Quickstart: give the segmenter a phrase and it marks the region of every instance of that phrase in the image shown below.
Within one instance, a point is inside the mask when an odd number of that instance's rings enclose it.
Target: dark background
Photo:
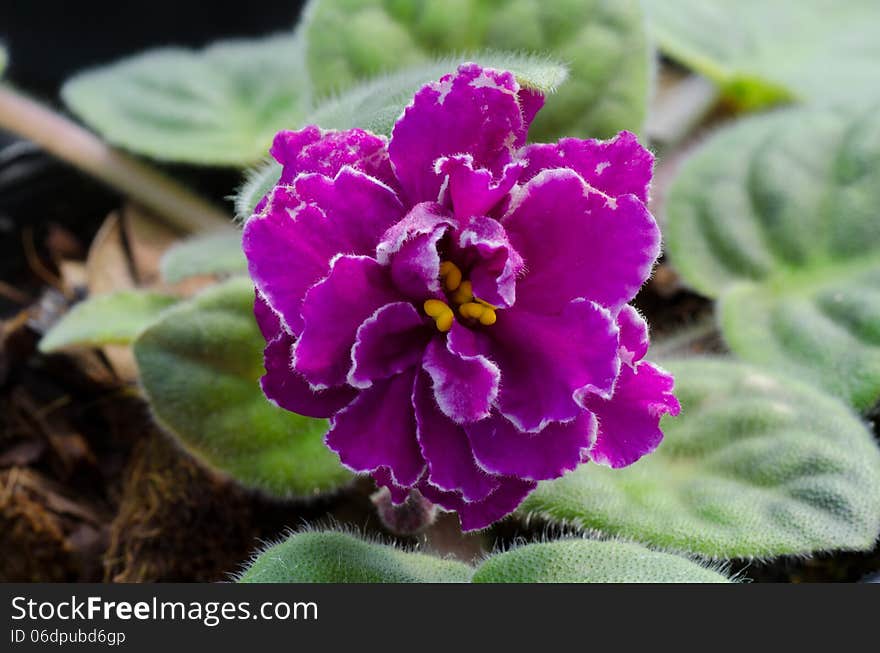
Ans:
[[[228,0],[146,0],[134,1],[92,0],[0,0],[0,40],[6,45],[10,59],[7,75],[18,87],[48,99],[55,97],[62,82],[80,69],[104,63],[153,47],[173,45],[199,47],[219,38],[258,36],[288,29],[296,23],[304,0],[260,0],[256,2]]]

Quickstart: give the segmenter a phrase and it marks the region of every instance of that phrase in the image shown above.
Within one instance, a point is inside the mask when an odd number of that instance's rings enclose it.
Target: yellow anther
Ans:
[[[485,326],[490,326],[494,324],[497,320],[497,316],[494,309],[490,307],[483,307],[482,312],[478,319],[481,324]]]
[[[479,304],[474,302],[467,302],[459,306],[459,312],[464,318],[479,319],[484,312],[485,308]]]
[[[432,317],[438,317],[447,311],[451,310],[445,302],[435,299],[430,299],[425,301],[423,307],[426,314]]]
[[[457,304],[464,304],[473,301],[474,298],[472,289],[472,285],[470,281],[463,281],[455,292],[451,296],[452,301]]]
[[[424,301],[423,308],[426,314],[434,319],[437,327],[440,332],[446,332],[450,330],[454,319],[454,315],[452,310],[447,304],[440,300],[434,299]]]
[[[447,312],[437,317],[435,320],[436,325],[438,330],[442,333],[448,332],[451,328],[454,321],[454,314],[450,308]]]
[[[452,305],[457,307],[459,314],[465,319],[477,321],[482,325],[489,326],[495,323],[497,319],[494,306],[474,296],[471,281],[462,280],[461,270],[453,263],[449,261],[443,261],[440,266],[439,273]],[[444,301],[437,299],[429,299],[424,302],[423,307],[426,314],[434,319],[437,329],[443,333],[447,332],[451,329],[455,319],[453,309]]]
[[[441,279],[443,279],[446,290],[450,292],[457,290],[462,282],[462,274],[460,269],[455,264],[450,261],[445,261],[440,264],[439,272]]]

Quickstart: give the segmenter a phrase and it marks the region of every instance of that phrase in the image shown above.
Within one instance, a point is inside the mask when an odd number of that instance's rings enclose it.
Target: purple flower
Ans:
[[[245,226],[243,245],[257,290],[255,313],[267,342],[262,388],[268,398],[292,412],[332,419],[326,443],[351,470],[370,473],[401,503],[413,488],[445,509],[458,512],[464,530],[483,528],[514,510],[539,480],[556,478],[589,459],[615,468],[629,465],[656,448],[662,438],[660,416],[679,412],[671,375],[643,360],[648,346],[647,324],[629,303],[650,274],[659,252],[660,232],[645,206],[654,158],[627,131],[608,141],[565,139],[556,144],[525,145],[527,128],[545,99],[539,93],[519,87],[512,74],[465,64],[458,71],[420,89],[395,126],[390,140],[359,130],[324,132],[315,127],[277,134],[271,153],[283,166],[282,177]]]

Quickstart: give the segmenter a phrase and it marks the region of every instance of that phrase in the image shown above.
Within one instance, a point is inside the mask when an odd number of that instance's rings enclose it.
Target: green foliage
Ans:
[[[0,77],[2,77],[8,63],[8,55],[6,50],[1,43],[0,46]]]
[[[639,545],[615,541],[604,542],[576,539],[528,545],[488,557],[476,570],[463,562],[397,549],[392,546],[366,541],[349,534],[335,531],[317,532],[306,531],[290,535],[286,540],[266,548],[253,559],[238,580],[247,583],[457,583],[475,582],[486,583],[544,582],[549,583],[624,582],[728,582],[725,576],[682,557],[656,552]]]
[[[350,477],[321,440],[328,423],[288,412],[269,403],[262,393],[258,381],[263,372],[262,353],[264,342],[253,317],[253,287],[247,278],[234,278],[210,288],[190,301],[169,310],[137,339],[134,348],[143,387],[158,421],[190,451],[246,485],[255,486],[279,495],[308,495],[338,487]]]
[[[335,93],[362,78],[428,61],[437,55],[458,55],[487,48],[506,51],[541,52],[570,63],[571,79],[539,114],[532,131],[534,140],[546,140],[565,135],[608,137],[623,128],[638,129],[644,120],[652,71],[640,6],[636,0],[605,2],[601,0],[419,0],[319,0],[311,4],[304,18],[308,63],[317,95]]]
[[[843,3],[826,0],[741,0],[734,2],[719,0],[645,0],[651,30],[665,53],[714,80],[730,100],[747,109],[756,108],[791,98],[817,103],[846,102],[880,97],[880,40],[877,36],[880,29],[880,4],[874,0],[849,0]]]
[[[720,299],[720,325],[731,350],[746,360],[783,370],[817,384],[864,411],[880,397],[880,212],[880,117],[875,107],[867,111],[811,109],[793,109],[744,120],[717,133],[683,166],[668,195],[666,237],[670,258],[687,283],[706,295]]]
[[[423,554],[398,550],[392,546],[367,542],[346,533],[331,532],[303,532],[292,535],[287,539],[266,549],[257,556],[239,578],[239,582],[252,583],[444,583],[468,582],[474,570],[464,563]]]
[[[841,403],[800,382],[789,380],[744,364],[718,359],[700,359],[670,363],[683,409],[680,417],[663,419],[665,439],[657,451],[628,468],[616,471],[590,463],[558,480],[543,482],[521,507],[523,513],[638,540],[649,545],[719,558],[762,557],[843,549],[858,550],[871,549],[880,531],[880,451],[867,427]]]
[[[92,297],[76,305],[54,325],[39,343],[39,351],[49,353],[68,346],[100,346],[110,344],[130,344],[138,334],[161,315],[163,311],[178,301],[175,297],[159,293],[142,291],[121,291]]]
[[[390,135],[395,122],[420,87],[454,70],[463,59],[447,58],[421,64],[356,85],[338,96],[328,100],[316,109],[304,122],[318,125],[326,129],[346,129],[357,127],[379,134]],[[547,58],[499,52],[484,52],[467,57],[483,65],[512,71],[523,86],[550,92],[566,79],[566,67]],[[255,206],[277,181],[281,173],[281,166],[273,161],[267,161],[251,171],[236,197],[236,216],[243,220],[252,214]]]
[[[252,215],[257,204],[272,188],[278,181],[281,175],[282,166],[273,160],[266,160],[256,167],[248,171],[244,182],[238,190],[235,196],[235,216],[237,220],[244,221]]]
[[[240,231],[228,230],[191,238],[170,248],[162,258],[160,267],[163,278],[172,284],[190,277],[204,275],[221,275],[247,272],[247,262],[242,251]]]
[[[245,165],[254,163],[264,156],[275,133],[281,129],[299,126],[311,105],[310,85],[303,61],[302,45],[298,36],[288,34],[263,39],[221,42],[200,51],[172,48],[158,49],[77,75],[66,83],[62,90],[63,99],[76,114],[111,143],[160,160],[211,165]]]
[[[653,551],[641,545],[617,541],[600,541],[585,539],[567,539],[558,541],[525,545],[490,557],[479,566],[473,577],[474,583],[725,583],[730,581],[723,574],[676,555]]]

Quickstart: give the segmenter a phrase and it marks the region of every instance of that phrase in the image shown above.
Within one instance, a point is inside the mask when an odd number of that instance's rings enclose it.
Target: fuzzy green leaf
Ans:
[[[808,379],[864,411],[880,397],[880,298],[877,281],[880,275],[880,116],[874,107],[869,111],[809,109],[792,109],[745,120],[719,132],[683,166],[668,195],[666,239],[670,259],[690,285],[706,295],[720,299],[721,327],[728,344],[740,357]]]
[[[349,534],[332,532],[303,532],[291,535],[284,541],[269,547],[256,556],[239,578],[239,582],[252,583],[459,583],[469,581],[474,569],[463,563],[423,554],[398,550],[391,546],[364,541]]]
[[[877,36],[880,25],[880,4],[873,0],[849,0],[843,3],[826,0],[741,0],[734,2],[719,0],[646,0],[646,8],[652,32],[664,53],[716,81],[729,99],[747,110],[790,99],[800,99],[814,103],[836,103],[880,97],[880,40]]]
[[[308,495],[338,487],[351,476],[321,441],[328,425],[325,421],[299,416],[272,405],[262,393],[257,379],[263,374],[262,357],[264,342],[253,317],[253,288],[249,279],[237,277],[208,289],[188,302],[167,311],[161,320],[143,332],[133,346],[143,386],[157,420],[191,452],[248,486],[255,486],[280,495]]]
[[[2,77],[8,63],[8,55],[6,49],[0,43],[0,77]]]
[[[282,169],[280,164],[273,160],[267,160],[247,172],[245,181],[239,189],[235,197],[235,218],[242,222],[252,215],[257,204],[272,188],[280,178]]]
[[[523,504],[523,513],[638,540],[652,546],[721,558],[762,557],[843,549],[860,550],[872,548],[880,531],[880,451],[867,427],[839,401],[799,382],[783,378],[744,364],[717,358],[670,363],[683,409],[680,417],[663,419],[665,439],[657,451],[628,468],[616,470],[589,464],[560,479],[543,483]]]
[[[298,127],[311,104],[310,84],[304,64],[301,39],[289,34],[262,39],[221,42],[200,51],[172,48],[155,50],[77,75],[66,83],[62,90],[63,99],[75,113],[111,143],[160,160],[212,165],[245,165],[254,163],[264,156],[275,133],[281,129]]]
[[[70,346],[100,346],[110,344],[130,344],[140,332],[152,323],[169,307],[178,302],[178,298],[156,292],[137,291],[121,291],[110,294],[95,296],[77,304],[55,324],[39,343],[39,350],[45,354]]]
[[[506,51],[541,52],[570,63],[571,77],[538,115],[530,135],[537,140],[547,140],[563,135],[609,137],[621,129],[639,129],[644,119],[650,85],[651,67],[640,4],[635,0],[612,2],[594,0],[422,0],[402,2],[394,0],[320,0],[311,4],[304,19],[307,40],[307,60],[318,94],[335,93],[363,78],[430,60],[437,55],[457,55],[487,48]]]
[[[314,124],[326,129],[347,129],[357,127],[379,134],[390,135],[394,124],[414,95],[423,85],[452,71],[463,59],[449,58],[413,66],[355,86],[318,107],[304,122]],[[550,92],[565,80],[567,73],[566,67],[545,57],[519,55],[513,53],[488,52],[473,55],[468,58],[487,66],[512,71],[522,85]],[[273,161],[267,161],[250,172],[236,198],[236,216],[243,220],[252,214],[255,206],[277,181],[281,173],[281,166]]]
[[[190,277],[204,275],[223,275],[247,272],[247,262],[242,251],[240,231],[229,230],[191,238],[170,248],[162,258],[160,268],[163,278],[172,284]]]
[[[237,581],[245,583],[466,583],[470,581],[484,583],[699,582],[720,583],[729,582],[725,576],[685,558],[671,554],[656,552],[636,544],[575,539],[528,545],[490,556],[475,570],[463,562],[398,549],[392,546],[363,540],[350,534],[335,531],[319,532],[306,531],[290,535],[286,540],[268,547],[254,557]]]
[[[558,541],[525,545],[500,554],[492,555],[478,567],[473,577],[474,583],[725,583],[730,581],[723,574],[680,556],[651,550],[641,545],[619,541],[602,541],[583,539],[569,539]]]

